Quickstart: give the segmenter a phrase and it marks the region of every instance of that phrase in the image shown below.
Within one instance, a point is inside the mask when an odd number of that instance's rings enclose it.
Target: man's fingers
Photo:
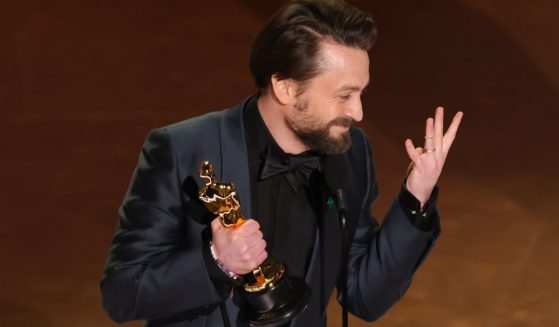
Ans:
[[[216,217],[211,223],[212,232],[213,231],[218,231],[224,228],[219,217]]]
[[[451,146],[454,140],[461,122],[463,116],[463,112],[459,111],[461,112],[456,113],[451,123],[451,124],[444,135],[444,147],[443,149],[445,154],[447,153]]]
[[[258,222],[252,219],[247,219],[242,225],[230,230],[235,231],[238,236],[245,237],[249,236],[255,233],[260,231],[260,226]],[[219,231],[225,228],[222,224],[219,217],[214,219],[211,223],[212,231]]]
[[[443,150],[443,136],[444,130],[443,132],[444,124],[444,111],[443,107],[438,107],[436,110],[435,116],[434,127],[434,146],[438,155],[441,155]]]
[[[263,234],[259,229],[258,231],[250,235],[250,239],[248,243],[247,244],[249,248],[249,250],[256,247],[261,247],[262,245],[265,246],[265,241],[263,238]]]
[[[259,239],[251,244],[250,246],[249,244],[249,249],[248,251],[254,255],[259,253],[265,250],[266,248],[266,244],[265,240],[261,239]]]
[[[255,263],[254,268],[259,265],[266,259],[268,255],[266,251],[262,251],[262,252],[258,254],[255,258]]]
[[[436,147],[435,140],[434,126],[434,122],[433,118],[429,118],[426,120],[425,129],[425,139],[424,148],[432,150]]]
[[[242,237],[246,237],[251,235],[260,230],[260,226],[258,222],[257,221],[252,219],[248,219],[248,220],[244,222],[241,226],[237,227],[237,231],[238,235]]]
[[[408,138],[405,142],[405,147],[408,154],[413,163],[418,161],[420,156],[419,151],[417,151],[413,144],[413,142],[409,139]]]
[[[411,161],[409,165],[408,164],[407,173],[406,175],[409,175],[414,167],[415,165],[414,161]],[[425,152],[424,148],[418,147],[414,149],[418,155],[419,156]]]

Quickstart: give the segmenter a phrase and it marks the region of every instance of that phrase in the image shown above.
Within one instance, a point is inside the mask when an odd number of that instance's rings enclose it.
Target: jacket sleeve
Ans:
[[[174,152],[168,133],[163,129],[151,131],[145,142],[129,188],[119,211],[119,222],[112,243],[104,275],[101,282],[101,288],[104,308],[112,319],[118,322],[140,319],[153,319],[167,317],[193,309],[207,307],[222,300],[222,293],[217,290],[208,275],[204,259],[200,232],[203,228],[189,221],[189,213],[184,210],[177,156]]]
[[[366,168],[368,185],[365,199],[348,256],[348,308],[354,315],[369,321],[376,320],[401,298],[411,283],[414,272],[423,261],[432,247],[440,232],[439,217],[435,208],[430,215],[429,219],[433,219],[433,229],[429,231],[423,231],[413,225],[399,200],[395,199],[380,226],[371,215],[371,206],[378,195],[378,188],[374,174],[374,166],[371,151],[365,140],[367,156]],[[341,301],[341,294],[338,294],[338,300]]]

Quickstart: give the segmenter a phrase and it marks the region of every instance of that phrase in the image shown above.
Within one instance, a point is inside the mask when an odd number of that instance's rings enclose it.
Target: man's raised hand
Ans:
[[[405,146],[407,152],[412,162],[406,184],[407,189],[421,202],[422,207],[430,196],[442,171],[447,156],[457,133],[463,114],[462,112],[457,112],[445,134],[443,130],[444,108],[438,107],[435,113],[435,118],[428,118],[426,122],[425,133],[425,143],[424,147],[415,147],[413,143],[410,139],[406,139]]]

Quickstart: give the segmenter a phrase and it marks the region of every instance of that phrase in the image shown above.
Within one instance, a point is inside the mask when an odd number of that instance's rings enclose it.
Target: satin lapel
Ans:
[[[250,182],[246,143],[244,131],[243,113],[246,103],[251,98],[247,98],[241,104],[226,111],[221,118],[220,129],[221,163],[220,161],[221,170],[217,172],[219,180],[225,182],[234,182],[241,202],[241,210],[246,217],[251,217],[251,197]]]
[[[360,194],[357,187],[349,187],[352,185],[361,185],[362,181],[357,178],[363,179],[365,177],[361,176],[356,176],[354,172],[351,168],[348,161],[347,169],[348,167],[347,175],[350,182],[346,184],[345,188],[346,200],[348,207],[348,219],[347,226],[348,230],[349,242],[351,243],[357,226],[359,221],[362,208],[365,198],[365,194]]]

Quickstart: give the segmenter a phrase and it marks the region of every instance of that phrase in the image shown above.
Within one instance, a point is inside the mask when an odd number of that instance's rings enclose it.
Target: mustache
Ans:
[[[327,127],[336,126],[350,127],[354,125],[355,123],[356,122],[352,119],[347,117],[339,117],[329,122]]]

